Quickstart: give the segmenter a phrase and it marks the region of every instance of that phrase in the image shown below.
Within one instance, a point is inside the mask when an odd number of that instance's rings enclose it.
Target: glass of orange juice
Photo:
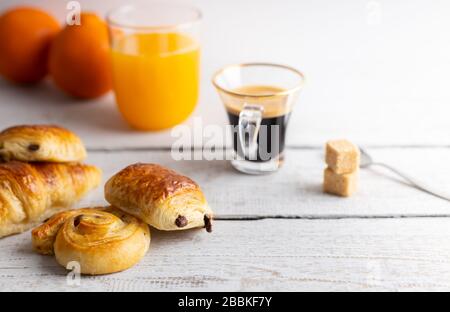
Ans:
[[[189,117],[197,104],[199,91],[199,65],[200,59],[199,26],[202,15],[198,9],[180,4],[156,3],[149,3],[138,5],[125,5],[110,12],[107,18],[110,36],[113,73],[114,92],[119,109],[126,121],[133,127],[140,130],[159,130],[169,128],[182,122]]]

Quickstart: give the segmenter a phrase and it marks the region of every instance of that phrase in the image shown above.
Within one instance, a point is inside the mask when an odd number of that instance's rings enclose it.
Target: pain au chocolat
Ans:
[[[72,132],[59,126],[47,125],[22,125],[5,129],[0,134],[0,160],[6,161],[17,160],[27,162],[79,162],[85,159],[87,154],[84,146],[80,138]]]
[[[183,230],[192,228],[203,227],[210,233],[212,227],[211,223],[213,214],[200,187],[191,179],[165,167],[155,164],[145,164],[139,163],[127,167],[112,177],[105,185],[105,198],[112,205],[141,219],[148,224],[160,230]]]

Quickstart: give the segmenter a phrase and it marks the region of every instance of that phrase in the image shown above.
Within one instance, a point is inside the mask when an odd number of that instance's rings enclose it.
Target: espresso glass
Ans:
[[[213,82],[223,102],[228,115],[232,133],[234,156],[231,164],[239,171],[251,174],[262,174],[276,171],[283,165],[286,133],[291,113],[300,91],[304,83],[304,77],[301,72],[293,68],[283,65],[264,63],[250,63],[229,66],[222,69],[214,75]]]

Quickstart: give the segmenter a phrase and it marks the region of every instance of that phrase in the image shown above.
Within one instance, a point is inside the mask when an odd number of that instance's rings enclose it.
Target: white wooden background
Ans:
[[[48,82],[34,88],[18,88],[0,80],[0,128],[21,123],[55,123],[67,126],[82,136],[89,149],[88,162],[103,167],[105,180],[126,165],[136,162],[157,162],[189,175],[201,185],[215,213],[241,218],[256,214],[267,219],[256,221],[216,221],[213,234],[195,230],[178,233],[164,233],[153,230],[150,252],[139,265],[125,272],[99,277],[83,277],[78,287],[66,284],[66,273],[52,258],[38,255],[31,250],[30,233],[0,239],[0,290],[88,290],[124,291],[139,290],[316,290],[324,291],[375,290],[403,291],[450,290],[450,203],[419,192],[382,169],[361,170],[360,190],[355,196],[345,199],[322,194],[323,143],[330,138],[345,137],[367,147],[377,160],[385,161],[445,191],[450,192],[450,93],[448,73],[450,69],[450,42],[448,38],[450,4],[446,1],[407,0],[384,1],[349,0],[345,1],[243,0],[214,1],[198,0],[193,2],[205,12],[204,32],[202,98],[193,117],[202,117],[204,124],[226,124],[224,111],[209,82],[211,74],[219,67],[230,63],[250,61],[270,61],[290,64],[304,71],[309,81],[299,101],[290,126],[286,165],[277,174],[259,177],[247,176],[234,172],[226,161],[174,161],[169,153],[173,139],[169,131],[156,133],[135,133],[124,124],[115,108],[112,94],[95,101],[81,103],[65,97]],[[83,7],[103,14],[109,8],[126,1],[80,1]],[[43,0],[38,2],[63,19],[65,2],[58,0]],[[88,196],[78,206],[105,205],[101,188]],[[2,0],[0,10],[21,3],[36,3],[31,1]]]

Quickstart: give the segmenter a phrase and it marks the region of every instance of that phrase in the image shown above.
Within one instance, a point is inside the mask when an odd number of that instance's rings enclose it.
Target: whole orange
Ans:
[[[48,71],[47,66],[48,53],[51,41],[60,29],[58,22],[51,16],[40,10],[27,7],[23,7],[10,10],[0,16],[0,74],[9,80],[18,83],[35,83],[45,77]]]
[[[49,60],[49,69],[52,77],[57,86],[70,95],[79,98],[94,98],[102,95],[112,89],[112,78],[107,26],[106,23],[94,14],[88,13],[81,13],[80,25],[67,25],[55,38],[51,46]]]

